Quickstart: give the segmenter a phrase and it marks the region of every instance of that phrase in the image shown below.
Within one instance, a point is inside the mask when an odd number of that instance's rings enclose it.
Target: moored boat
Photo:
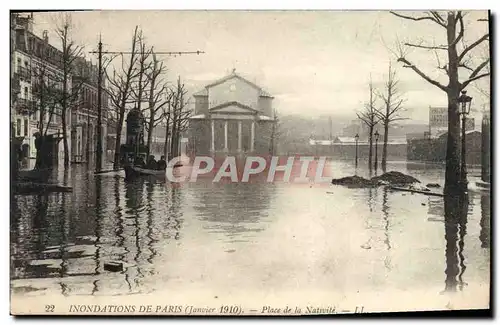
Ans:
[[[124,167],[126,180],[127,179],[132,179],[137,177],[146,176],[160,177],[161,178],[166,176],[166,171],[164,170],[160,170],[141,168],[137,166],[128,165]]]

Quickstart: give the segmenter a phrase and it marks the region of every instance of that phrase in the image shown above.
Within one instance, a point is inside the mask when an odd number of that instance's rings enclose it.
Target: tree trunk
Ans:
[[[445,192],[451,194],[460,192],[460,165],[459,152],[460,124],[460,118],[458,110],[458,104],[457,100],[460,92],[460,84],[458,78],[458,58],[456,45],[452,45],[448,47],[448,65],[449,83],[447,92],[448,102],[448,127],[447,142],[446,161],[445,184]],[[448,15],[447,34],[447,38],[448,44],[452,44],[456,36],[456,25],[453,15]]]
[[[389,124],[389,120],[386,119],[384,122],[384,139],[382,157],[382,170],[384,174],[386,172],[387,160],[387,152],[388,140]]]
[[[152,137],[153,130],[154,126],[154,110],[150,110],[150,114],[152,114],[148,122],[148,129],[147,146],[147,152],[148,152],[147,156],[149,157],[150,153],[151,153]]]
[[[180,116],[182,116],[182,110],[181,110],[179,115],[176,120],[175,133],[175,141],[173,141],[173,147],[172,154],[176,157],[180,155],[179,148],[179,144],[181,132],[181,124],[182,120],[181,120]]]
[[[170,116],[167,116],[167,120],[165,128],[165,137],[164,150],[164,154],[166,159],[169,159],[168,144],[169,146],[169,130]]]
[[[371,171],[372,167],[372,161],[373,143],[373,126],[369,126],[369,153],[368,162],[369,168]]]
[[[64,109],[63,107],[61,114],[62,122],[62,133],[63,137],[64,153],[64,164],[65,170],[69,165],[69,148],[67,134],[66,112],[66,111],[65,107]]]
[[[120,110],[119,117],[116,126],[116,131],[115,150],[113,166],[114,169],[118,169],[120,166],[121,154],[120,156],[121,139],[121,135],[122,131],[125,112],[124,109]]]
[[[175,145],[177,142],[177,117],[175,112],[174,115],[172,123],[172,130],[170,148],[170,155],[169,160],[171,160],[176,154],[176,145]],[[176,109],[175,107],[174,111]]]
[[[452,89],[448,94],[448,127],[447,142],[446,161],[445,184],[445,192],[450,193],[455,193],[460,191],[460,158],[459,150],[460,128],[460,117],[458,113],[458,104],[457,106],[458,91],[454,95]]]

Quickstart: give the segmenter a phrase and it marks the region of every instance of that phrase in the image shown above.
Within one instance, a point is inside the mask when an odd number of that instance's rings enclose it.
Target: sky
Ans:
[[[180,76],[192,94],[207,84],[230,73],[233,68],[240,74],[262,87],[275,97],[274,105],[282,115],[295,114],[306,116],[320,116],[327,115],[344,119],[356,119],[356,114],[369,99],[368,83],[371,77],[376,88],[382,92],[390,60],[397,71],[401,90],[406,101],[403,116],[419,122],[428,122],[428,106],[446,106],[447,101],[445,93],[425,81],[413,71],[396,62],[394,54],[397,42],[410,42],[431,45],[445,43],[445,29],[432,22],[414,22],[401,19],[385,11],[130,11],[91,11],[85,12],[72,12],[73,36],[76,42],[84,46],[88,58],[96,62],[97,56],[88,52],[96,49],[100,33],[104,50],[117,51],[129,51],[131,39],[136,24],[142,29],[147,43],[158,51],[205,51],[201,55],[162,56],[168,68],[167,78],[173,82]],[[436,68],[437,62],[435,54],[431,51],[414,48],[407,57],[432,77],[445,83],[446,77],[443,71]],[[468,12],[466,19],[465,43],[469,43],[487,32],[487,23],[477,21],[477,17],[486,18],[486,11]],[[34,13],[35,33],[41,35],[43,30],[48,30],[51,44],[59,46],[54,30],[60,13]],[[478,121],[482,108],[489,100],[471,85],[468,94],[473,96],[473,108]],[[472,61],[477,64],[488,52],[488,48],[479,48]],[[440,63],[445,62],[446,51],[440,51]],[[477,83],[477,87],[487,87],[489,80]],[[470,72],[460,70],[463,81]],[[121,65],[119,57],[112,64]],[[407,14],[419,16],[419,11]]]

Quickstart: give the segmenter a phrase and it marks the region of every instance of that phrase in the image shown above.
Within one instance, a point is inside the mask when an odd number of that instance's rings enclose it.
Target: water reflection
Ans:
[[[94,275],[100,275],[101,259],[101,252],[102,246],[101,241],[102,223],[101,225],[102,217],[102,196],[101,198],[102,190],[102,181],[100,177],[95,177],[95,206],[94,204],[95,212],[94,210],[95,225],[96,225],[94,234],[96,250],[95,248],[95,262]],[[91,294],[94,295],[99,289],[98,285],[99,281],[97,278],[93,283],[93,286]]]
[[[269,183],[204,183],[202,184],[193,184],[194,192],[194,208],[201,220],[206,222],[205,228],[214,233],[222,233],[228,242],[244,242],[253,237],[252,232],[261,232],[265,227],[269,210],[271,197],[276,185]]]
[[[368,199],[368,203],[369,211],[372,212],[373,212],[374,198],[374,193],[375,189],[371,187],[368,190],[369,195]]]
[[[490,225],[491,203],[491,195],[482,195],[480,201],[481,210],[480,229],[480,233],[479,237],[481,244],[481,248],[490,248]]]
[[[149,251],[149,255],[146,259],[151,265],[155,256],[156,258],[157,252],[154,247],[155,243],[159,241],[154,238],[154,226],[153,222],[154,210],[153,194],[154,190],[154,183],[148,182],[146,186],[146,190],[147,194],[146,193],[147,219],[147,232],[146,236],[148,240],[147,246]],[[153,271],[151,269],[150,274],[153,274]]]
[[[141,212],[144,211],[143,201],[144,179],[140,178],[135,180],[134,182],[127,182],[125,186],[125,205],[127,209],[126,212],[128,221],[133,223],[126,224],[132,228],[132,236],[130,236],[132,240],[131,251],[132,254],[131,259],[135,265],[136,275],[128,274],[132,276],[136,285],[140,283],[140,279],[144,276],[141,268],[139,264],[139,257],[142,252],[142,248],[140,244],[140,236],[141,231],[140,218]],[[129,268],[131,272],[133,268]]]
[[[383,188],[382,203],[382,208],[381,210],[383,215],[384,225],[384,232],[385,238],[384,243],[386,244],[387,250],[391,250],[391,245],[389,235],[390,230],[389,227],[389,210],[388,197],[388,193],[389,189],[386,187]]]
[[[168,221],[166,228],[173,231],[173,237],[176,241],[180,239],[180,229],[182,225],[182,210],[181,212],[182,199],[181,195],[182,193],[179,187],[173,185],[170,189],[171,198],[170,196],[171,203],[169,209],[169,214],[167,219]],[[171,238],[171,234],[167,234],[167,238]]]
[[[121,206],[121,185],[122,179],[115,175],[113,184],[114,194],[114,206],[113,213],[116,220],[117,225],[115,229],[115,233],[116,239],[115,244],[118,249],[117,260],[125,264],[127,260],[127,255],[131,252],[125,244],[125,238],[124,234],[125,228],[125,218],[123,209]],[[124,279],[126,283],[128,291],[132,293],[132,284],[131,284],[128,272],[125,272]]]
[[[464,254],[464,240],[467,230],[467,216],[469,204],[468,197],[466,196],[447,196],[444,200],[445,224],[445,235],[446,247],[445,251],[446,259],[446,266],[445,275],[446,273],[445,288],[446,291],[456,291],[458,286],[458,290],[463,290],[464,284],[462,277],[466,269]]]

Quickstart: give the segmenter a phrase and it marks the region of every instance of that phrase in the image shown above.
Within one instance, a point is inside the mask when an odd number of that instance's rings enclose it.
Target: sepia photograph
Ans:
[[[10,163],[9,278],[11,315],[176,316],[275,316],[366,315],[388,313],[468,311],[474,315],[491,315],[491,195],[492,169],[491,74],[490,70],[492,14],[489,10],[434,10],[10,10]]]

